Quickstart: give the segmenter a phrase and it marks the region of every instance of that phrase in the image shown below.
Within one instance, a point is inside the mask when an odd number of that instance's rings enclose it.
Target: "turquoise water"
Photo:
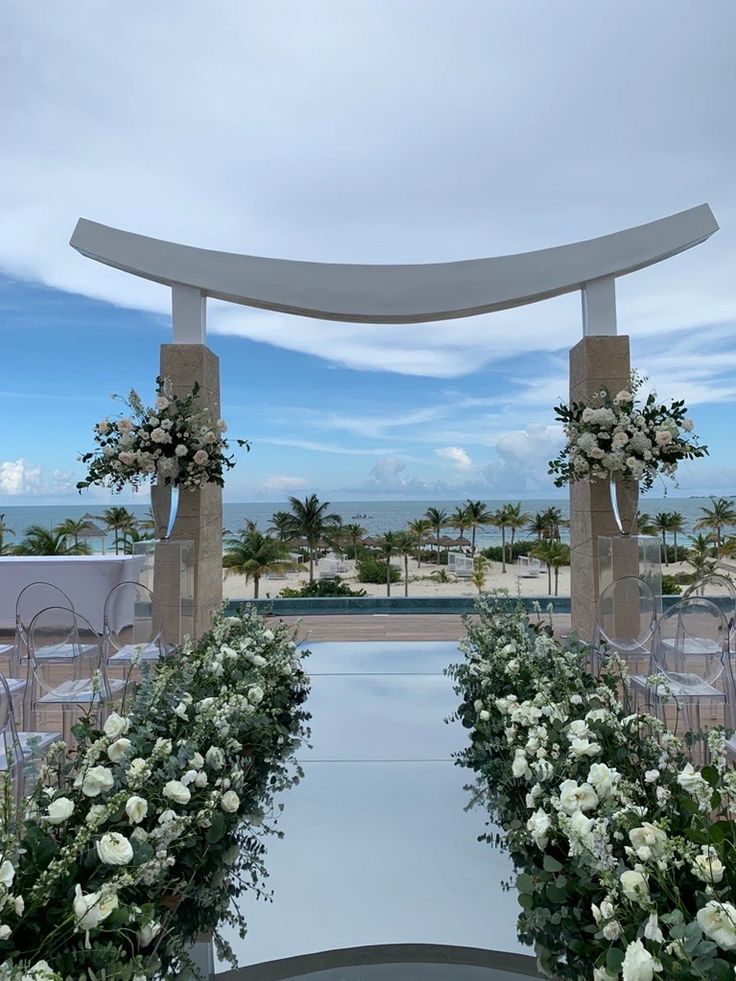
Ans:
[[[330,510],[341,515],[345,522],[360,523],[370,535],[379,535],[390,530],[401,530],[412,520],[422,516],[429,506],[443,507],[451,514],[456,506],[465,504],[465,500],[447,501],[427,500],[423,501],[356,501],[346,502],[332,501]],[[24,506],[0,506],[0,513],[4,512],[6,524],[16,532],[15,540],[21,537],[25,528],[34,523],[50,528],[67,518],[80,518],[86,513],[99,514],[105,507],[87,504],[82,505]],[[225,503],[223,511],[224,528],[234,531],[240,529],[247,519],[254,520],[262,530],[268,528],[272,514],[278,510],[289,510],[286,503],[253,502],[249,503]],[[678,511],[683,514],[688,533],[700,515],[700,507],[709,504],[708,498],[645,497],[640,500],[641,509],[653,515],[660,511]],[[533,514],[550,506],[558,506],[566,517],[568,513],[567,499],[551,499],[521,500],[523,510]],[[501,534],[499,529],[489,527],[478,529],[477,542],[482,547],[500,543]],[[129,510],[141,518],[146,516],[148,509],[145,505],[129,505]],[[508,500],[486,500],[487,507],[492,511],[508,502]],[[107,548],[111,548],[112,536],[108,536]],[[533,537],[522,533],[521,537]],[[93,539],[93,548],[98,546]]]

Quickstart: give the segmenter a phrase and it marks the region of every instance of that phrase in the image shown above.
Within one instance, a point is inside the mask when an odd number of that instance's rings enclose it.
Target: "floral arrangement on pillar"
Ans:
[[[224,473],[236,465],[225,434],[227,427],[223,419],[212,419],[208,410],[198,406],[200,387],[197,383],[187,396],[175,396],[170,379],[158,377],[155,404],[146,408],[136,390],[131,390],[127,398],[113,396],[126,406],[127,411],[116,418],[105,418],[96,424],[94,435],[96,449],[79,457],[88,469],[86,477],[76,484],[80,491],[94,485],[107,486],[118,492],[127,486],[138,487],[147,482],[155,483],[162,489],[168,488],[165,505],[175,511],[179,488],[197,489],[211,483],[224,487]],[[161,509],[153,492],[154,518]],[[237,446],[250,448],[248,441],[236,439]],[[161,522],[164,527],[173,527],[173,519]],[[177,492],[171,505],[171,489]]]
[[[555,486],[560,487],[578,480],[607,480],[612,490],[612,502],[619,524],[617,504],[612,485],[626,483],[630,492],[641,484],[645,490],[651,489],[657,476],[674,478],[681,461],[707,456],[708,446],[700,445],[684,402],[679,399],[668,404],[659,402],[654,391],[641,400],[638,395],[646,379],[633,372],[630,387],[613,395],[604,388],[581,402],[562,403],[554,407],[556,419],[563,424],[566,442],[560,454],[549,463],[549,473],[555,477]],[[637,502],[633,500],[633,510],[635,514]]]
[[[232,618],[218,617],[212,630],[197,643],[151,667],[142,664],[143,682],[132,691],[132,704],[119,706],[99,729],[93,717],[85,717],[75,728],[76,750],[56,743],[33,791],[16,812],[10,780],[5,781],[0,798],[0,979],[50,981],[82,977],[138,981],[175,977],[187,964],[187,949],[202,932],[214,931],[219,955],[236,963],[232,953],[216,932],[219,924],[234,925],[244,937],[246,924],[232,901],[247,891],[267,899],[265,858],[267,838],[275,833],[276,796],[299,781],[302,773],[292,754],[308,733],[304,704],[309,687],[290,630],[282,624],[270,630],[254,612]]]
[[[521,940],[534,946],[545,976],[576,981],[733,979],[736,964],[736,772],[724,757],[725,732],[717,727],[708,735],[711,763],[701,768],[692,765],[690,744],[668,732],[658,718],[630,712],[619,700],[620,686],[629,686],[624,663],[609,658],[610,670],[597,680],[586,668],[587,649],[572,638],[561,642],[553,637],[550,623],[531,624],[526,609],[504,600],[478,603],[479,620],[470,624],[462,646],[466,660],[448,669],[461,700],[457,713],[471,740],[456,762],[474,771],[473,803],[488,810],[489,821],[504,831],[502,841],[514,864],[520,908],[518,930]],[[495,828],[484,837],[492,845],[500,840]]]

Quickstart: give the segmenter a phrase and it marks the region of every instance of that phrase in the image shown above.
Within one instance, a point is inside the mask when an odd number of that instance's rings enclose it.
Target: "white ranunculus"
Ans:
[[[658,858],[661,854],[667,839],[666,833],[655,825],[649,822],[643,822],[642,826],[631,830],[628,835],[637,857],[642,861],[646,862],[653,858]]]
[[[132,741],[124,737],[117,739],[107,747],[107,754],[110,760],[114,763],[118,763],[132,748]]]
[[[541,807],[532,814],[527,823],[527,828],[536,845],[540,850],[544,850],[547,846],[549,839],[548,833],[551,826],[551,820]]]
[[[651,954],[645,948],[640,939],[628,944],[622,966],[622,975],[623,981],[652,981],[655,971],[655,961]]]
[[[648,900],[649,892],[647,880],[643,874],[636,870],[628,870],[621,874],[620,879],[622,890],[625,896],[632,901],[643,904]]]
[[[567,779],[559,787],[560,809],[570,815],[577,810],[587,811],[595,808],[599,801],[597,794],[589,783],[578,784],[575,780]]]
[[[73,910],[77,927],[82,930],[93,930],[110,915],[118,906],[118,897],[113,893],[103,899],[100,891],[83,894],[81,887],[78,883],[75,887],[75,898],[73,902]]]
[[[240,805],[240,800],[237,794],[233,790],[228,790],[223,796],[221,800],[221,808],[228,813],[235,813],[238,809]]]
[[[114,740],[119,738],[127,733],[130,725],[129,719],[122,717],[116,712],[112,712],[105,722],[103,729],[105,735]]]
[[[605,763],[595,763],[590,766],[587,780],[594,788],[600,798],[605,798],[609,796],[620,779],[620,774],[615,768],[609,768]]]
[[[107,832],[96,844],[97,855],[102,863],[109,865],[127,865],[133,858],[133,849],[128,839],[123,835],[117,832]]]
[[[205,757],[207,764],[214,769],[218,770],[223,768],[225,761],[224,752],[218,747],[212,747],[206,751]]]
[[[81,788],[84,795],[90,797],[94,797],[98,796],[102,793],[111,790],[114,784],[114,780],[112,772],[106,767],[100,765],[90,768],[84,775]]]
[[[164,796],[178,804],[187,804],[191,798],[191,793],[187,786],[177,780],[170,780],[164,785],[163,790]]]
[[[58,825],[67,821],[72,814],[75,806],[73,802],[67,797],[60,797],[50,803],[48,807],[47,820],[54,825]]]
[[[730,903],[711,900],[697,914],[697,921],[704,934],[722,949],[729,950],[736,948],[736,908]]]
[[[144,798],[134,795],[128,798],[125,807],[126,814],[131,824],[138,824],[147,816],[148,810],[148,803]]]

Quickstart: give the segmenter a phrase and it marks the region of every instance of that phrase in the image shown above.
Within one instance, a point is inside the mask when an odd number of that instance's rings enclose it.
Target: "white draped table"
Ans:
[[[72,601],[75,610],[87,619],[98,631],[102,630],[104,601],[112,588],[123,581],[137,581],[143,567],[144,556],[93,555],[89,556],[12,556],[0,557],[0,622],[5,624],[14,622],[16,600],[21,590],[32,582],[47,582],[63,590]],[[131,595],[121,597],[121,602],[111,614],[116,629],[132,621],[134,590],[120,592]],[[50,592],[48,605],[57,605]]]

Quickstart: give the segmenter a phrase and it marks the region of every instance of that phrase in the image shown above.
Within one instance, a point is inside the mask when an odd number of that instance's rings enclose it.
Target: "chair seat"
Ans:
[[[120,648],[114,655],[109,658],[109,662],[130,663],[136,660],[149,662],[158,660],[161,652],[158,644],[154,643],[143,645],[129,644]],[[173,645],[165,645],[164,652],[167,655],[173,652]]]
[[[86,656],[92,652],[99,651],[97,645],[91,644],[86,644],[76,645],[69,643],[65,644],[44,646],[35,650],[34,653],[36,660],[44,660],[48,661],[55,660],[62,662],[73,659],[80,656]]]
[[[13,652],[14,648],[14,644],[0,644],[0,656],[9,656]]]
[[[86,704],[104,700],[101,692],[94,691],[91,686],[90,678],[76,680],[69,680],[62,683],[56,688],[36,700],[35,705],[62,704]],[[111,694],[113,697],[125,687],[125,681],[110,678],[108,682]]]
[[[43,756],[52,744],[62,739],[61,732],[43,732],[19,732],[18,736],[24,760],[29,760],[34,757]],[[0,751],[0,771],[6,771],[9,767],[4,747]]]
[[[722,652],[722,647],[717,642],[709,638],[691,637],[687,637],[676,643],[673,641],[663,639],[661,642],[662,647],[672,651],[677,650],[679,654],[689,655],[720,656]]]
[[[27,686],[27,679],[8,677],[6,676],[5,680],[6,680],[11,697],[12,698],[24,692]]]
[[[725,700],[725,694],[697,674],[681,673],[668,673],[666,677],[666,686],[674,697],[694,697],[721,700]]]

